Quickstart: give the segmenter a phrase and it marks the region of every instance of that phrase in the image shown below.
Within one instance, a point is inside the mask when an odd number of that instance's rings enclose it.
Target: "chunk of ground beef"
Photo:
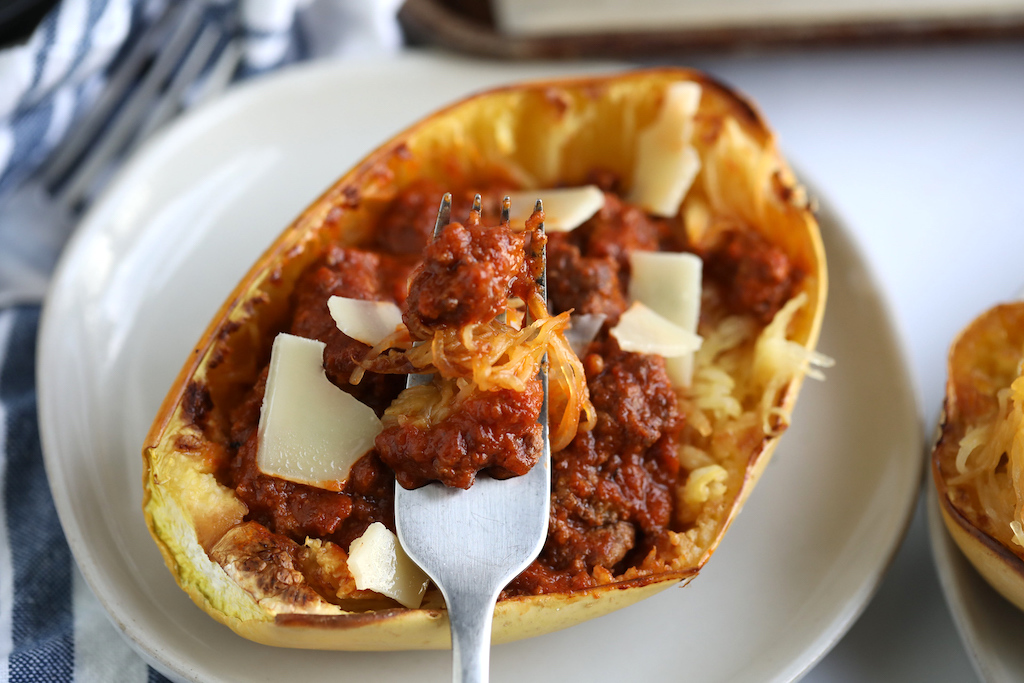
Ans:
[[[540,557],[507,588],[508,594],[538,593],[584,588],[592,584],[591,572],[598,566],[617,571],[634,559],[641,559],[662,537],[671,520],[674,487],[679,471],[676,440],[683,421],[662,358],[623,352],[611,338],[592,344],[586,364],[591,395],[598,417],[593,431],[579,433],[566,449],[553,454],[552,508],[549,535]]]
[[[414,338],[427,339],[440,326],[461,327],[471,323],[490,321],[505,310],[510,290],[517,278],[526,278],[523,235],[514,233],[506,227],[489,227],[478,224],[450,223],[424,251],[424,260],[413,276],[403,318]]]
[[[606,193],[604,206],[578,230],[579,234],[577,238],[582,244],[582,252],[586,257],[609,258],[615,261],[620,271],[620,278],[627,282],[630,270],[629,259],[629,251],[657,251],[664,235],[669,233],[667,221],[647,214],[637,206],[626,203],[614,194]]]
[[[570,242],[561,234],[549,235],[548,250],[548,295],[554,314],[571,309],[577,314],[603,314],[608,318],[609,324],[613,324],[627,307],[625,290],[619,278],[619,268],[613,259],[582,256],[578,247]]]
[[[740,314],[750,314],[762,324],[770,322],[777,312],[792,296],[795,287],[803,277],[803,273],[795,266],[783,251],[752,230],[746,230],[741,232],[729,231],[704,255],[705,263],[704,271],[707,278],[714,282],[723,296],[723,302],[730,311]]]
[[[394,470],[398,483],[407,488],[415,488],[436,480],[446,485],[466,489],[472,485],[478,471],[485,470],[499,478],[525,474],[540,458],[543,444],[541,426],[537,421],[543,400],[543,390],[539,381],[528,382],[524,393],[504,389],[493,391],[477,391],[461,402],[453,413],[436,424],[424,425],[408,420],[386,427],[375,441],[383,462]]]
[[[372,451],[354,464],[344,490],[336,492],[265,475],[257,467],[257,435],[254,429],[239,448],[228,473],[230,485],[248,508],[247,520],[255,521],[302,544],[308,536],[332,541],[346,549],[371,523],[379,521],[394,530],[393,495],[394,477]]]

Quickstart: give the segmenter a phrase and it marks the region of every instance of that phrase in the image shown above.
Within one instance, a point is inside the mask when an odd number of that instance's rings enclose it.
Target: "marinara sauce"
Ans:
[[[551,517],[547,541],[540,556],[504,590],[503,596],[567,591],[596,585],[595,567],[617,575],[640,563],[673,529],[674,490],[684,477],[677,455],[679,433],[685,422],[661,357],[622,351],[608,332],[627,307],[630,250],[685,250],[666,222],[622,201],[614,192],[614,178],[608,178],[605,207],[575,231],[550,235],[547,250],[549,304],[553,315],[568,310],[606,315],[605,325],[581,357],[597,419],[594,429],[580,432],[568,446],[552,454]],[[515,239],[458,226],[442,244],[429,244],[438,204],[445,189],[423,181],[398,194],[374,230],[372,242],[359,248],[333,247],[302,274],[292,296],[291,333],[325,342],[324,364],[330,380],[381,414],[405,387],[406,375],[367,371],[356,386],[348,380],[370,348],[339,332],[325,304],[331,295],[406,303],[412,272],[427,251],[427,268],[435,266],[438,277],[412,291],[410,330],[491,316],[522,267]],[[355,465],[343,491],[333,492],[265,476],[256,467],[256,435],[267,370],[232,416],[232,461],[224,477],[249,509],[249,518],[302,544],[307,536],[333,541],[344,549],[372,523],[379,520],[394,531],[393,498],[395,475],[375,448]],[[417,485],[444,469],[458,479],[459,453],[486,453],[482,466],[512,475],[531,450],[540,394],[528,391],[521,395],[495,393],[464,412],[429,444],[454,457],[422,458],[402,472],[403,483]],[[706,284],[716,289],[725,308],[768,322],[788,298],[802,275],[779,250],[752,232],[725,232],[699,255],[704,259]],[[429,451],[407,434],[396,434],[384,451]],[[473,192],[455,194],[453,216],[469,215]],[[485,194],[484,215],[497,215],[500,192]],[[444,274],[462,265],[465,277],[445,280]],[[466,433],[478,440],[474,447],[465,448]]]

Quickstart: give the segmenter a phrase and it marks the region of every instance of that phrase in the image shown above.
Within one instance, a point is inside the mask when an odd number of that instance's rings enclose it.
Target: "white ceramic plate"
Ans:
[[[941,585],[962,640],[980,677],[987,683],[1018,683],[1024,679],[1024,651],[1019,643],[1024,629],[1024,614],[995,591],[974,568],[960,550],[946,529],[941,516],[937,492],[929,476],[928,487],[928,519],[929,535]]]
[[[226,681],[449,680],[449,652],[347,653],[278,650],[246,642],[205,615],[174,584],[144,526],[141,511],[140,446],[166,390],[221,300],[283,226],[335,178],[375,145],[444,102],[483,86],[539,75],[578,71],[580,67],[476,63],[424,55],[413,55],[378,64],[324,64],[295,70],[246,86],[183,120],[143,149],[126,167],[87,217],[61,263],[44,313],[38,377],[42,436],[52,491],[72,550],[88,583],[128,639],[153,665],[177,680]],[[822,217],[832,285],[820,349],[838,360],[826,383],[807,382],[793,421],[758,489],[705,571],[689,588],[671,590],[641,604],[553,635],[494,648],[491,665],[494,681],[630,680],[789,681],[799,677],[838,640],[869,600],[903,534],[918,489],[922,446],[917,402],[887,308],[858,250],[834,216]]]

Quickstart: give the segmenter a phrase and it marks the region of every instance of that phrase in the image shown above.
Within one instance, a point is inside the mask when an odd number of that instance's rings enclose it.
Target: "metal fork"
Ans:
[[[0,307],[22,303],[38,303],[43,298],[57,254],[73,228],[76,219],[98,193],[114,165],[153,132],[182,109],[206,99],[225,87],[236,70],[242,54],[237,39],[228,43],[211,66],[211,60],[224,35],[217,25],[203,22],[207,0],[194,0],[173,6],[141,34],[109,75],[104,91],[43,166],[31,179],[3,199],[0,209]],[[199,82],[199,90],[186,102],[185,93]]]
[[[453,653],[453,680],[462,683],[482,683],[488,680],[490,647],[493,613],[499,592],[541,552],[547,534],[550,502],[550,445],[549,440],[547,359],[545,355],[539,376],[543,385],[544,398],[538,422],[542,425],[542,454],[538,463],[525,475],[498,481],[482,474],[468,490],[450,488],[436,482],[414,490],[407,490],[396,484],[395,517],[399,540],[406,552],[428,575],[444,596],[450,623]],[[451,198],[449,193],[442,201],[434,231],[435,239],[450,218]],[[546,267],[537,280],[541,296],[546,299]],[[409,386],[428,383],[431,376],[410,375]],[[503,204],[502,221],[507,225],[509,204],[507,197]],[[479,194],[474,203],[474,211],[480,208]],[[543,209],[538,199],[537,210]],[[541,263],[546,263],[543,251]]]

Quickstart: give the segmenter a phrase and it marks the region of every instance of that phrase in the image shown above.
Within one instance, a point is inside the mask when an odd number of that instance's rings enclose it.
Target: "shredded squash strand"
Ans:
[[[955,466],[959,475],[949,480],[950,485],[958,486],[973,483],[984,511],[997,526],[1008,530],[1016,544],[1024,546],[1024,375],[1020,375],[1009,386],[998,391],[997,398],[998,407],[993,422],[969,427],[960,441]]]
[[[549,360],[550,447],[556,452],[568,445],[580,429],[589,430],[595,423],[596,413],[590,400],[582,363],[572,350],[564,334],[570,323],[569,311],[551,317],[540,298],[532,298],[528,305],[534,321],[520,330],[498,320],[455,328],[441,328],[425,343],[414,346],[406,331],[397,332],[371,349],[353,375],[354,384],[379,356],[390,349],[399,348],[419,372],[438,374],[443,381],[451,382],[457,389],[441,392],[417,392],[410,397],[410,404],[399,407],[420,419],[434,419],[449,414],[452,408],[475,391],[495,391],[501,389],[524,392],[528,383],[538,375],[545,352]],[[435,404],[441,401],[451,404],[442,411]]]

